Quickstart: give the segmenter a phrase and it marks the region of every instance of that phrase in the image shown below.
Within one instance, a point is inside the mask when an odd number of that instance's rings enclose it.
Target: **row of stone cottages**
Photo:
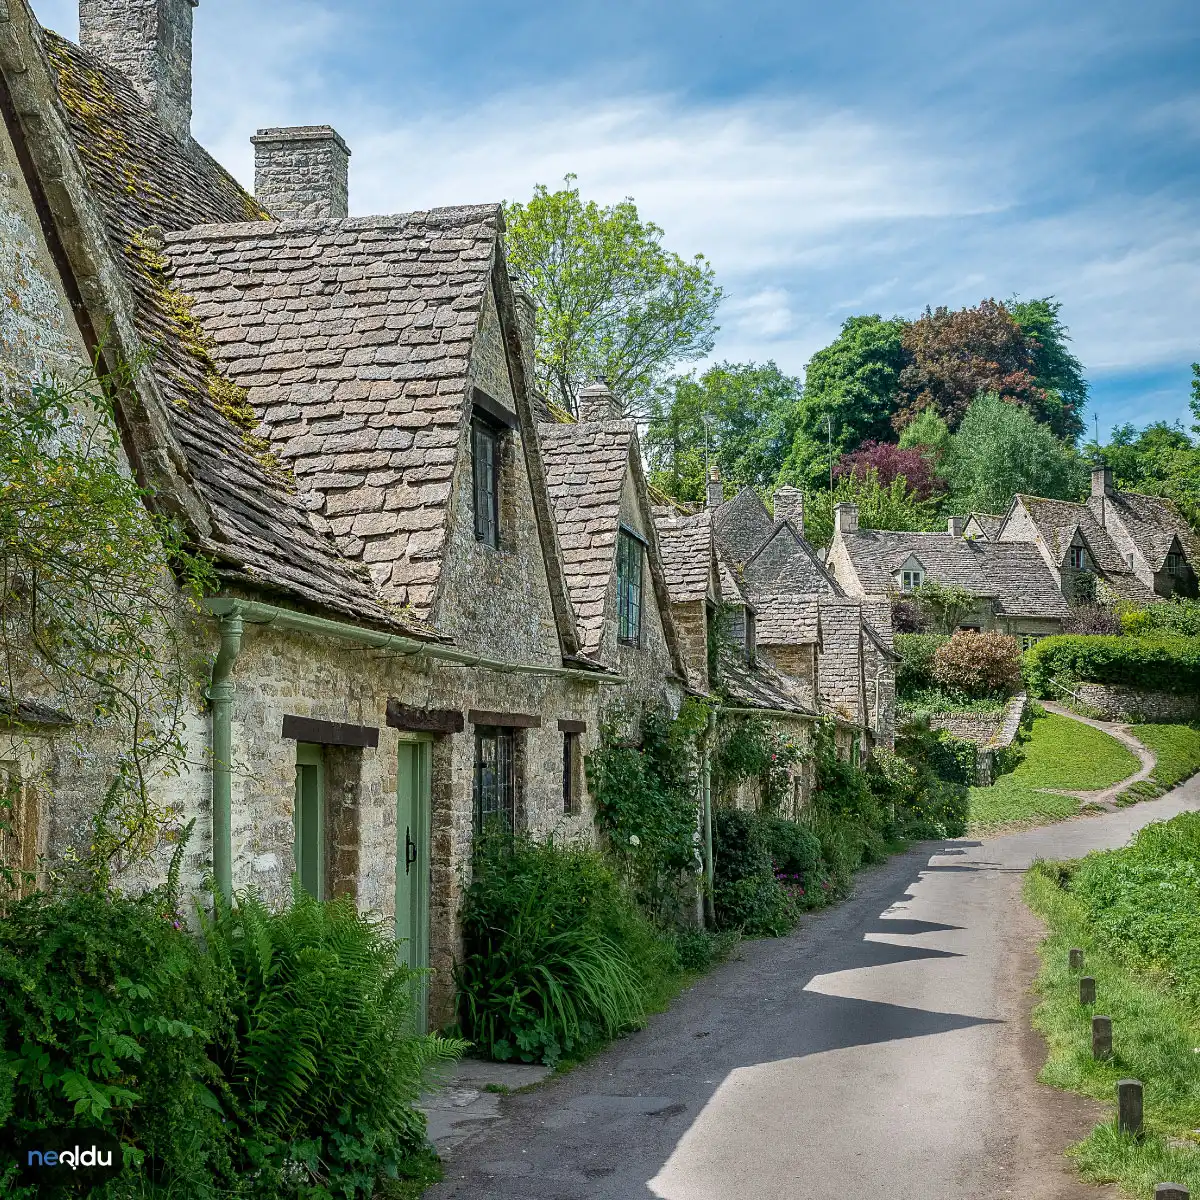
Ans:
[[[184,881],[195,886],[210,868],[224,891],[251,885],[275,902],[287,897],[294,872],[316,894],[351,893],[362,907],[394,918],[413,962],[435,967],[434,1016],[446,1017],[458,906],[474,834],[493,812],[536,834],[594,836],[583,763],[609,716],[711,693],[709,629],[718,608],[729,604],[739,644],[722,655],[726,711],[764,713],[803,741],[820,713],[834,718],[844,754],[890,738],[893,684],[885,605],[848,597],[804,539],[800,494],[782,493],[773,520],[752,492],[725,503],[718,481],[702,513],[652,506],[633,425],[618,418],[603,386],[580,395],[578,422],[555,417],[532,388],[533,312],[506,269],[501,207],[488,205],[358,219],[347,218],[347,147],[329,127],[261,131],[256,140],[256,197],[251,197],[190,137],[192,0],[82,0],[80,47],[40,27],[24,0],[0,2],[0,340],[6,404],[37,378],[72,377],[99,357],[106,379],[118,362],[140,364],[112,398],[129,467],[220,573],[203,632],[207,698],[187,718],[190,771],[155,785],[181,823],[197,818]],[[15,854],[42,870],[87,836],[114,747],[99,735],[84,760],[60,749],[52,695],[2,697],[7,730],[0,756],[21,797]]]

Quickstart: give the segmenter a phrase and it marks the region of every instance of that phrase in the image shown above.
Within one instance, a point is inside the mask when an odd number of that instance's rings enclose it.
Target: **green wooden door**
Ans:
[[[295,831],[295,858],[298,877],[302,888],[316,899],[324,899],[324,823],[324,759],[322,747],[317,745],[297,743],[296,790],[294,813]]]
[[[401,960],[412,968],[422,970],[429,966],[429,908],[431,824],[430,783],[431,743],[426,741],[401,742],[398,753],[396,930]],[[415,1024],[418,1032],[425,1032],[427,1019],[427,979],[422,977],[415,988]]]

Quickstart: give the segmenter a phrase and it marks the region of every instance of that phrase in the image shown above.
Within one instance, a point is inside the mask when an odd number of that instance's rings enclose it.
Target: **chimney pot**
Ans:
[[[255,196],[259,203],[278,220],[348,217],[348,163],[350,151],[341,136],[329,125],[262,129],[251,139],[255,147]]]
[[[947,520],[947,532],[951,537],[962,538],[966,521],[966,516],[949,516]]]
[[[577,397],[578,419],[581,423],[615,421],[623,419],[619,404],[607,384],[597,381],[581,389]]]
[[[192,52],[193,10],[200,0],[79,0],[80,46],[104,63],[122,72],[146,104],[155,111],[162,126],[175,138],[186,143],[190,138],[192,110]]]
[[[834,511],[834,525],[836,533],[845,533],[857,531],[859,527],[859,508],[857,504],[848,502],[843,502],[836,505]]]
[[[773,500],[775,520],[780,521],[788,521],[799,536],[805,537],[804,495],[801,490],[786,485],[776,490]]]
[[[706,488],[706,505],[708,509],[716,509],[724,503],[724,490],[719,467],[714,465],[710,470]]]
[[[1094,467],[1091,473],[1091,493],[1093,497],[1112,496],[1115,492],[1111,468],[1106,466]]]

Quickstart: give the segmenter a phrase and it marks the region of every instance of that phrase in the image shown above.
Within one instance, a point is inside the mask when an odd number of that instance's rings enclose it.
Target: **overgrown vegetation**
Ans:
[[[1144,1084],[1145,1132],[1140,1139],[1119,1134],[1113,1121],[1102,1123],[1072,1152],[1085,1178],[1096,1183],[1115,1182],[1132,1195],[1149,1195],[1155,1184],[1167,1179],[1200,1189],[1200,1058],[1193,1052],[1200,1039],[1200,928],[1194,919],[1200,899],[1200,815],[1189,813],[1143,829],[1129,848],[1092,855],[1078,863],[1038,865],[1029,875],[1026,894],[1031,906],[1047,921],[1051,933],[1041,950],[1044,964],[1037,986],[1043,998],[1034,1019],[1048,1040],[1049,1057],[1041,1078],[1048,1084],[1111,1102],[1118,1078],[1137,1077]],[[1114,1056],[1107,1062],[1092,1061],[1089,1010],[1078,1005],[1077,977],[1067,970],[1067,949],[1083,947],[1087,972],[1097,980],[1097,1010],[1113,1018]]]
[[[155,1197],[326,1200],[368,1200],[377,1187],[428,1170],[423,1117],[412,1107],[426,1064],[456,1055],[459,1045],[410,1033],[412,975],[400,965],[388,931],[358,914],[349,899],[321,904],[301,894],[287,911],[272,914],[250,895],[217,912],[200,942],[184,928],[172,887],[130,899],[94,887],[15,901],[0,922],[0,1129],[9,1138],[34,1129],[71,1128],[76,1121],[113,1133],[125,1147],[126,1171],[100,1193],[109,1200]],[[7,1178],[4,1195],[33,1198]]]
[[[1200,771],[1200,725],[1146,724],[1130,726],[1130,730],[1156,757],[1156,764],[1150,777],[1126,788],[1118,798],[1118,803],[1125,804],[1159,796]]]

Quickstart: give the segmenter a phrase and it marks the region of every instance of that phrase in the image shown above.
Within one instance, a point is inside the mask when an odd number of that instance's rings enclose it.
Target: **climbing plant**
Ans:
[[[92,758],[96,737],[108,743],[105,818],[91,852],[95,865],[147,852],[156,842],[168,815],[151,796],[152,779],[179,770],[184,758],[183,728],[187,703],[199,673],[189,624],[212,577],[209,563],[189,551],[176,524],[154,511],[154,496],[133,478],[124,463],[113,410],[105,394],[127,382],[128,368],[100,385],[91,371],[70,382],[47,381],[35,383],[0,410],[0,715],[19,732],[33,700],[60,713],[81,754]]]
[[[794,769],[806,756],[805,749],[786,733],[773,728],[768,721],[759,717],[734,716],[721,718],[718,725],[716,744],[713,749],[713,787],[716,795],[729,798],[740,783],[746,780],[756,780],[759,784],[760,808],[765,813],[779,812],[791,789]]]

